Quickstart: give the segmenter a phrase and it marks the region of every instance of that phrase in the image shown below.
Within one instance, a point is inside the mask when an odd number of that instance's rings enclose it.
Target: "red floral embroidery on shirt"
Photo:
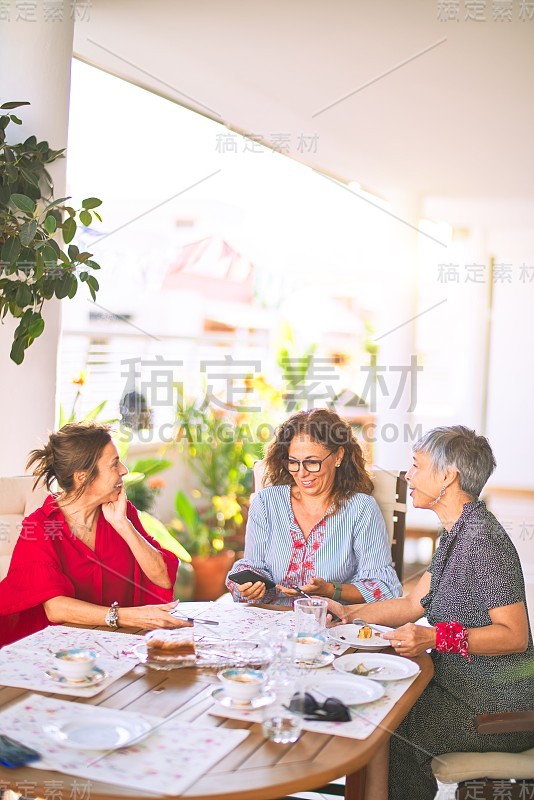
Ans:
[[[290,528],[293,547],[286,573],[281,583],[285,586],[297,585],[301,586],[310,583],[316,575],[315,564],[315,555],[322,545],[326,531],[326,523],[324,517],[313,527],[306,541],[302,532],[294,519]]]
[[[373,596],[375,600],[379,600],[384,597],[383,593],[380,587],[377,582],[378,581],[372,580],[362,580],[361,582],[364,587],[371,591]]]

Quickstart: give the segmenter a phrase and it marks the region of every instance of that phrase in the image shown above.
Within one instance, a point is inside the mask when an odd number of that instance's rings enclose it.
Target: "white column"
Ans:
[[[48,140],[52,148],[59,149],[67,145],[68,116],[73,33],[69,4],[65,3],[64,20],[44,21],[43,3],[38,2],[34,21],[17,20],[16,4],[11,3],[11,20],[0,20],[0,70],[3,102],[28,100],[32,104],[13,111],[24,121],[22,126],[10,125],[7,132],[12,142],[33,134],[40,140]],[[45,305],[45,332],[28,350],[22,365],[16,366],[9,357],[13,333],[17,323],[8,318],[0,328],[0,418],[2,422],[2,444],[0,448],[0,476],[23,474],[28,452],[42,443],[55,424],[57,361],[61,319],[59,301],[53,300]],[[56,198],[65,195],[66,162],[64,158],[49,168],[54,181]]]
[[[383,286],[376,327],[377,331],[376,342],[379,348],[377,357],[378,379],[376,390],[376,439],[373,450],[374,464],[384,469],[409,469],[412,440],[411,432],[413,415],[409,410],[411,403],[415,401],[411,376],[408,372],[411,364],[411,356],[416,355],[415,344],[415,323],[414,318],[417,313],[417,288],[416,284],[418,235],[416,228],[419,220],[420,208],[418,197],[400,193],[389,196],[390,210],[398,219],[391,218],[388,229],[390,260],[387,283]],[[396,398],[398,391],[403,384],[400,398]],[[385,383],[387,394],[381,389]]]

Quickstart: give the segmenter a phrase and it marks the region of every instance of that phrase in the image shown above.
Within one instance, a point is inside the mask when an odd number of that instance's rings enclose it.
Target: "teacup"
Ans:
[[[318,658],[322,651],[323,650],[324,642],[322,638],[309,633],[299,633],[294,638],[294,655],[296,660],[300,661],[311,662]]]
[[[53,654],[54,664],[60,674],[70,681],[82,681],[91,673],[96,659],[96,652],[83,648],[78,648],[74,647],[57,651]]]
[[[265,680],[265,676],[263,672],[250,668],[236,668],[225,669],[217,675],[222,683],[226,694],[234,700],[247,702],[251,700],[261,692]]]

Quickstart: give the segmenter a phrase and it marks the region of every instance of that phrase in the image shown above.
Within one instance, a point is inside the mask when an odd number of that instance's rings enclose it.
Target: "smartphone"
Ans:
[[[260,581],[264,583],[267,589],[274,589],[277,584],[266,576],[249,569],[244,570],[239,572],[233,573],[228,576],[229,579],[241,585],[247,582],[256,583],[254,582]]]
[[[30,748],[6,735],[0,734],[0,763],[11,768],[15,768],[27,765],[41,758],[40,753]]]

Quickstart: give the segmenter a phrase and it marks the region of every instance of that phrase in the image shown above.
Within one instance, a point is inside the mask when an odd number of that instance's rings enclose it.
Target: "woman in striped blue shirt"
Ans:
[[[265,458],[267,486],[252,498],[247,525],[244,557],[234,565],[232,573],[251,568],[277,583],[275,589],[267,590],[264,581],[248,582],[240,585],[227,578],[227,585],[235,600],[290,605],[297,591],[291,587],[297,586],[307,593],[335,599],[345,603],[371,602],[401,596],[402,590],[393,567],[385,524],[377,503],[371,496],[372,482],[365,469],[364,458],[350,426],[334,412],[326,409],[295,413],[278,428]]]

